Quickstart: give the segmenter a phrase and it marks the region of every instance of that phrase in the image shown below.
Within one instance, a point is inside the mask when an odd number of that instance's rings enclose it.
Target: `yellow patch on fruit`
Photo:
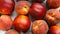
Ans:
[[[36,30],[43,24],[39,21],[37,21],[35,27],[34,25],[34,30]]]
[[[2,10],[3,13],[5,10]]]
[[[6,11],[6,9],[2,9],[0,12],[1,13]]]
[[[21,8],[20,8],[17,10],[19,14],[24,15],[28,13],[29,7],[30,6],[25,5]]]
[[[49,16],[50,14],[53,18],[55,15],[54,13],[49,13]]]

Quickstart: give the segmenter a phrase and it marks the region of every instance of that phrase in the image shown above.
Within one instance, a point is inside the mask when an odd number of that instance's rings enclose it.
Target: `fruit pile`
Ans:
[[[59,10],[60,4],[60,0],[36,0],[31,0],[31,3],[30,0],[14,0],[16,1],[12,0],[0,0],[0,33],[1,31],[6,32],[3,34],[60,34],[60,26],[58,25],[57,25],[60,21],[60,8]],[[17,16],[16,17],[13,15],[17,14]],[[44,4],[44,1],[45,1],[47,1],[45,3],[47,4]],[[14,16],[14,18],[10,17],[13,16]],[[0,34],[2,34],[1,32]],[[57,8],[58,8],[58,9],[57,10]],[[14,11],[14,12],[13,13],[13,11]]]

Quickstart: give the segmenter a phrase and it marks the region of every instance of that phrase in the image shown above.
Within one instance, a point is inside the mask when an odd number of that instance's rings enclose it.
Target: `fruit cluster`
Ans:
[[[17,0],[19,1],[16,0],[16,4],[14,0],[0,0],[0,31],[4,31],[2,32],[6,31],[5,34],[19,34],[20,33],[21,34],[21,32],[24,34],[60,34],[60,26],[58,25],[57,25],[60,21],[60,10],[56,9],[60,7],[60,0],[46,0],[46,5],[48,7],[45,7],[45,5],[43,3],[45,0],[31,0],[31,4],[28,0]],[[18,15],[12,20],[11,15],[14,16],[12,15],[14,8],[15,10]],[[31,26],[31,30],[29,33],[28,31],[30,28]],[[49,10],[46,9],[48,8]]]

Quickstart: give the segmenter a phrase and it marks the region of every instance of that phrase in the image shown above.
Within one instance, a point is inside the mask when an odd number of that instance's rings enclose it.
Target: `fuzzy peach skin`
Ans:
[[[0,16],[0,30],[7,30],[11,28],[13,23],[11,17],[7,15],[4,15]]]
[[[15,30],[11,29],[9,30],[4,34],[20,34]]]
[[[17,14],[25,15],[28,14],[30,7],[30,3],[27,1],[18,1],[15,6],[15,7]]]
[[[47,34],[49,28],[48,27],[47,23],[43,20],[37,20],[33,22],[32,23],[32,30],[34,34]]]
[[[60,22],[60,14],[59,10],[53,9],[49,9],[51,10],[48,10],[45,17],[49,25],[55,25]]]

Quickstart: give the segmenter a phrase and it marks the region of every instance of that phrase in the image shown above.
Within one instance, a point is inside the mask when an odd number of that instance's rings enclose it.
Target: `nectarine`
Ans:
[[[14,6],[14,0],[0,0],[0,14],[11,14]]]
[[[60,26],[51,26],[49,30],[48,34],[60,34]]]
[[[35,19],[43,19],[44,15],[45,17],[46,12],[46,8],[44,7],[45,6],[39,3],[33,3],[31,6],[30,10],[29,11],[30,15]]]
[[[51,8],[56,8],[60,7],[60,0],[47,0],[46,2],[48,7]]]
[[[14,20],[14,24],[13,22],[14,25],[14,27],[17,31],[21,32],[19,31],[23,32],[27,32],[30,27],[30,20],[27,16],[21,15],[17,16]]]

